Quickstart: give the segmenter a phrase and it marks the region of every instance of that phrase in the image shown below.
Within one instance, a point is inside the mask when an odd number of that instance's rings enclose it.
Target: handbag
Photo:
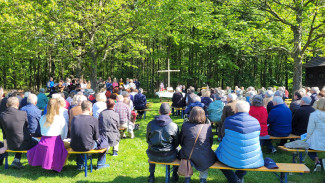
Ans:
[[[191,177],[193,175],[193,171],[190,160],[195,146],[199,136],[203,127],[203,125],[201,125],[201,127],[197,136],[193,145],[193,147],[191,151],[190,155],[188,159],[181,159],[180,164],[178,171],[178,175],[187,177]]]

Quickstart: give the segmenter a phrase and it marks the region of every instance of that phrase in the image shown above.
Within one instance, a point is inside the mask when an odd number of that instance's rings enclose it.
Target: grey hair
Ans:
[[[106,102],[107,99],[104,93],[98,93],[96,96],[96,101],[99,102]]]
[[[118,95],[116,98],[117,101],[119,101],[123,102],[124,98],[122,95]]]
[[[192,93],[196,92],[195,91],[195,88],[191,86],[189,88],[189,92]]]
[[[264,104],[263,103],[263,99],[261,95],[256,95],[252,97],[252,106],[263,106]]]
[[[81,105],[83,101],[87,100],[87,97],[83,95],[80,95],[78,99],[78,105]]]
[[[265,94],[266,94],[266,98],[270,98],[274,95],[273,91],[269,90],[267,90]]]
[[[311,97],[307,96],[305,96],[301,98],[302,102],[303,100],[305,104],[310,105],[312,101]]]
[[[231,93],[226,96],[231,99],[233,101],[237,100],[237,95],[233,93]]]
[[[176,87],[176,92],[180,92],[180,90],[181,92],[180,87]]]
[[[43,88],[41,88],[40,91],[41,93],[45,93],[45,89]]]
[[[201,102],[201,98],[200,97],[196,95],[193,99],[193,103],[196,102]]]
[[[311,90],[318,94],[320,91],[318,87],[312,87]]]
[[[126,91],[122,91],[121,95],[124,97],[128,97],[129,95],[130,94]]]
[[[35,104],[36,103],[38,99],[36,95],[34,94],[29,94],[29,96],[27,98],[27,103],[31,104]]]
[[[139,90],[140,93],[143,93],[143,89],[141,87]]]
[[[284,102],[282,98],[283,97],[277,96],[275,96],[272,101],[278,104],[283,104]]]
[[[282,91],[279,90],[275,92],[274,95],[274,96],[278,96],[282,98],[284,94]]]
[[[250,106],[248,102],[244,101],[238,101],[236,104],[237,113],[238,112],[247,112],[248,113],[250,109]]]

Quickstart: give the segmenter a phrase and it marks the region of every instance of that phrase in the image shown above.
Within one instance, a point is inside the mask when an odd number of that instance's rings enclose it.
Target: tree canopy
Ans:
[[[212,86],[246,86],[251,85],[259,87],[264,86],[284,85],[295,90],[304,85],[302,64],[315,56],[323,56],[325,48],[325,0],[319,0],[206,0],[163,0],[94,0],[90,1],[64,0],[25,1],[19,0],[0,0],[0,84],[6,88],[29,88],[38,89],[44,85],[50,76],[57,80],[73,76],[79,77],[83,76],[91,81],[94,87],[97,77],[138,78],[141,82],[143,87],[152,93],[161,81],[167,83],[166,74],[156,72],[162,69],[167,69],[167,59],[171,61],[171,69],[178,69],[182,72],[172,74],[171,85],[179,84],[201,86],[206,83]]]

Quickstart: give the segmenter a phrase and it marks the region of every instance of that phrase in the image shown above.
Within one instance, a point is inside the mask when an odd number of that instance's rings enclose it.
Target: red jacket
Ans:
[[[267,124],[268,114],[266,108],[263,106],[258,106],[260,107],[255,106],[251,106],[250,109],[249,113],[250,115],[258,120],[260,124],[261,128],[260,136],[264,136],[268,135],[268,129]]]

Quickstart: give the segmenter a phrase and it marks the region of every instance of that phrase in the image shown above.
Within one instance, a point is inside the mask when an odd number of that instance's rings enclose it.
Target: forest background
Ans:
[[[141,86],[151,93],[158,88],[160,82],[167,83],[167,74],[156,72],[167,68],[167,62],[170,61],[171,69],[180,69],[180,73],[172,73],[171,84],[174,88],[178,84],[191,85],[198,87],[208,84],[212,86],[254,86],[258,87],[279,86],[285,86],[292,91],[301,87],[304,83],[304,71],[302,64],[316,56],[323,56],[325,52],[325,0],[139,0],[0,0],[0,85],[7,89],[13,88],[32,89],[37,90],[45,85],[51,75],[56,81],[73,76],[78,77],[82,75],[91,81],[93,87],[99,76],[106,80],[108,76],[119,78],[139,78]]]

